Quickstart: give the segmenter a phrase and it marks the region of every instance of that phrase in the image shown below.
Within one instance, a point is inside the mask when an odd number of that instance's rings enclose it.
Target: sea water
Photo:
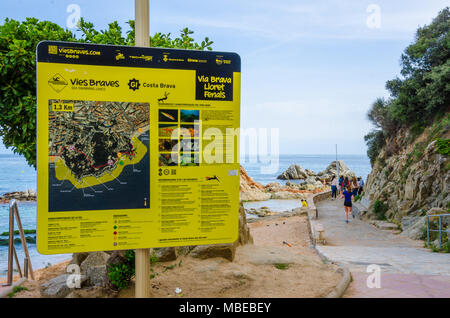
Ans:
[[[263,163],[253,162],[241,159],[242,164],[250,177],[256,181],[265,184],[276,181],[284,184],[284,181],[276,180],[277,176],[287,169],[292,164],[299,164],[305,169],[310,169],[317,173],[324,170],[335,159],[335,155],[281,155],[279,158],[279,165],[277,170],[270,174],[266,174],[262,173],[260,168]],[[0,154],[0,196],[7,192],[18,191],[23,191],[29,189],[36,189],[36,172],[34,168],[29,166],[23,157],[17,155],[7,154]],[[32,263],[34,270],[72,258],[70,254],[47,255],[40,254],[37,250],[35,244],[28,243],[28,247]],[[338,159],[344,161],[350,169],[355,172],[357,176],[362,176],[365,181],[371,169],[369,160],[366,156],[360,155],[341,155]],[[36,203],[32,202],[27,203],[19,201],[18,205],[21,218],[24,229],[36,229]],[[249,207],[254,207],[267,206],[276,211],[283,211],[292,209],[300,204],[295,200],[273,200],[262,203],[249,203]],[[0,204],[0,234],[8,231],[9,223],[9,208],[8,204]],[[0,276],[6,275],[7,265],[7,246],[0,246]],[[16,244],[19,259],[23,265],[24,254],[21,244]],[[5,235],[0,238],[7,238]]]

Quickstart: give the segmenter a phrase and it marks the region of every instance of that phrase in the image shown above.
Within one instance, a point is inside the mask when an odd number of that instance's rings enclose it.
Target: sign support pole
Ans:
[[[135,254],[135,298],[150,298],[150,249],[136,249]],[[149,33],[149,0],[135,0],[135,46],[148,47],[150,46]]]

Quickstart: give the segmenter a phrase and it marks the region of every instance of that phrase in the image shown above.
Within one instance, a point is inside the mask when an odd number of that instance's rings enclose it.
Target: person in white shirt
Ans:
[[[358,177],[358,184],[359,188],[358,191],[358,195],[362,195],[361,194],[363,190],[364,184],[364,179],[363,181],[362,177]]]
[[[336,199],[337,195],[337,180],[336,176],[334,176],[331,182],[332,198],[332,200]]]

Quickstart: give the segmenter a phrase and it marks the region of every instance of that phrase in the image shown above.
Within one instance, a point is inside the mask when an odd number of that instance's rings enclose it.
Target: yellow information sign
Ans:
[[[37,47],[37,120],[38,124],[37,153],[38,186],[37,247],[40,253],[49,254],[224,243],[233,243],[238,237],[239,178],[240,72],[240,57],[233,53],[225,53],[117,46],[43,41]]]

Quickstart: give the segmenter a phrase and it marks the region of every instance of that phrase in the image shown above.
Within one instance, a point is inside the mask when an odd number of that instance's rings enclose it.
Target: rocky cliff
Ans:
[[[421,239],[425,222],[425,214],[448,213],[450,205],[449,187],[450,179],[450,166],[448,155],[439,145],[437,139],[448,141],[449,135],[448,117],[428,128],[416,138],[406,129],[400,131],[393,137],[386,140],[386,144],[381,151],[366,182],[364,199],[369,205],[367,216],[372,219],[387,219],[401,226],[404,235],[416,239]]]

